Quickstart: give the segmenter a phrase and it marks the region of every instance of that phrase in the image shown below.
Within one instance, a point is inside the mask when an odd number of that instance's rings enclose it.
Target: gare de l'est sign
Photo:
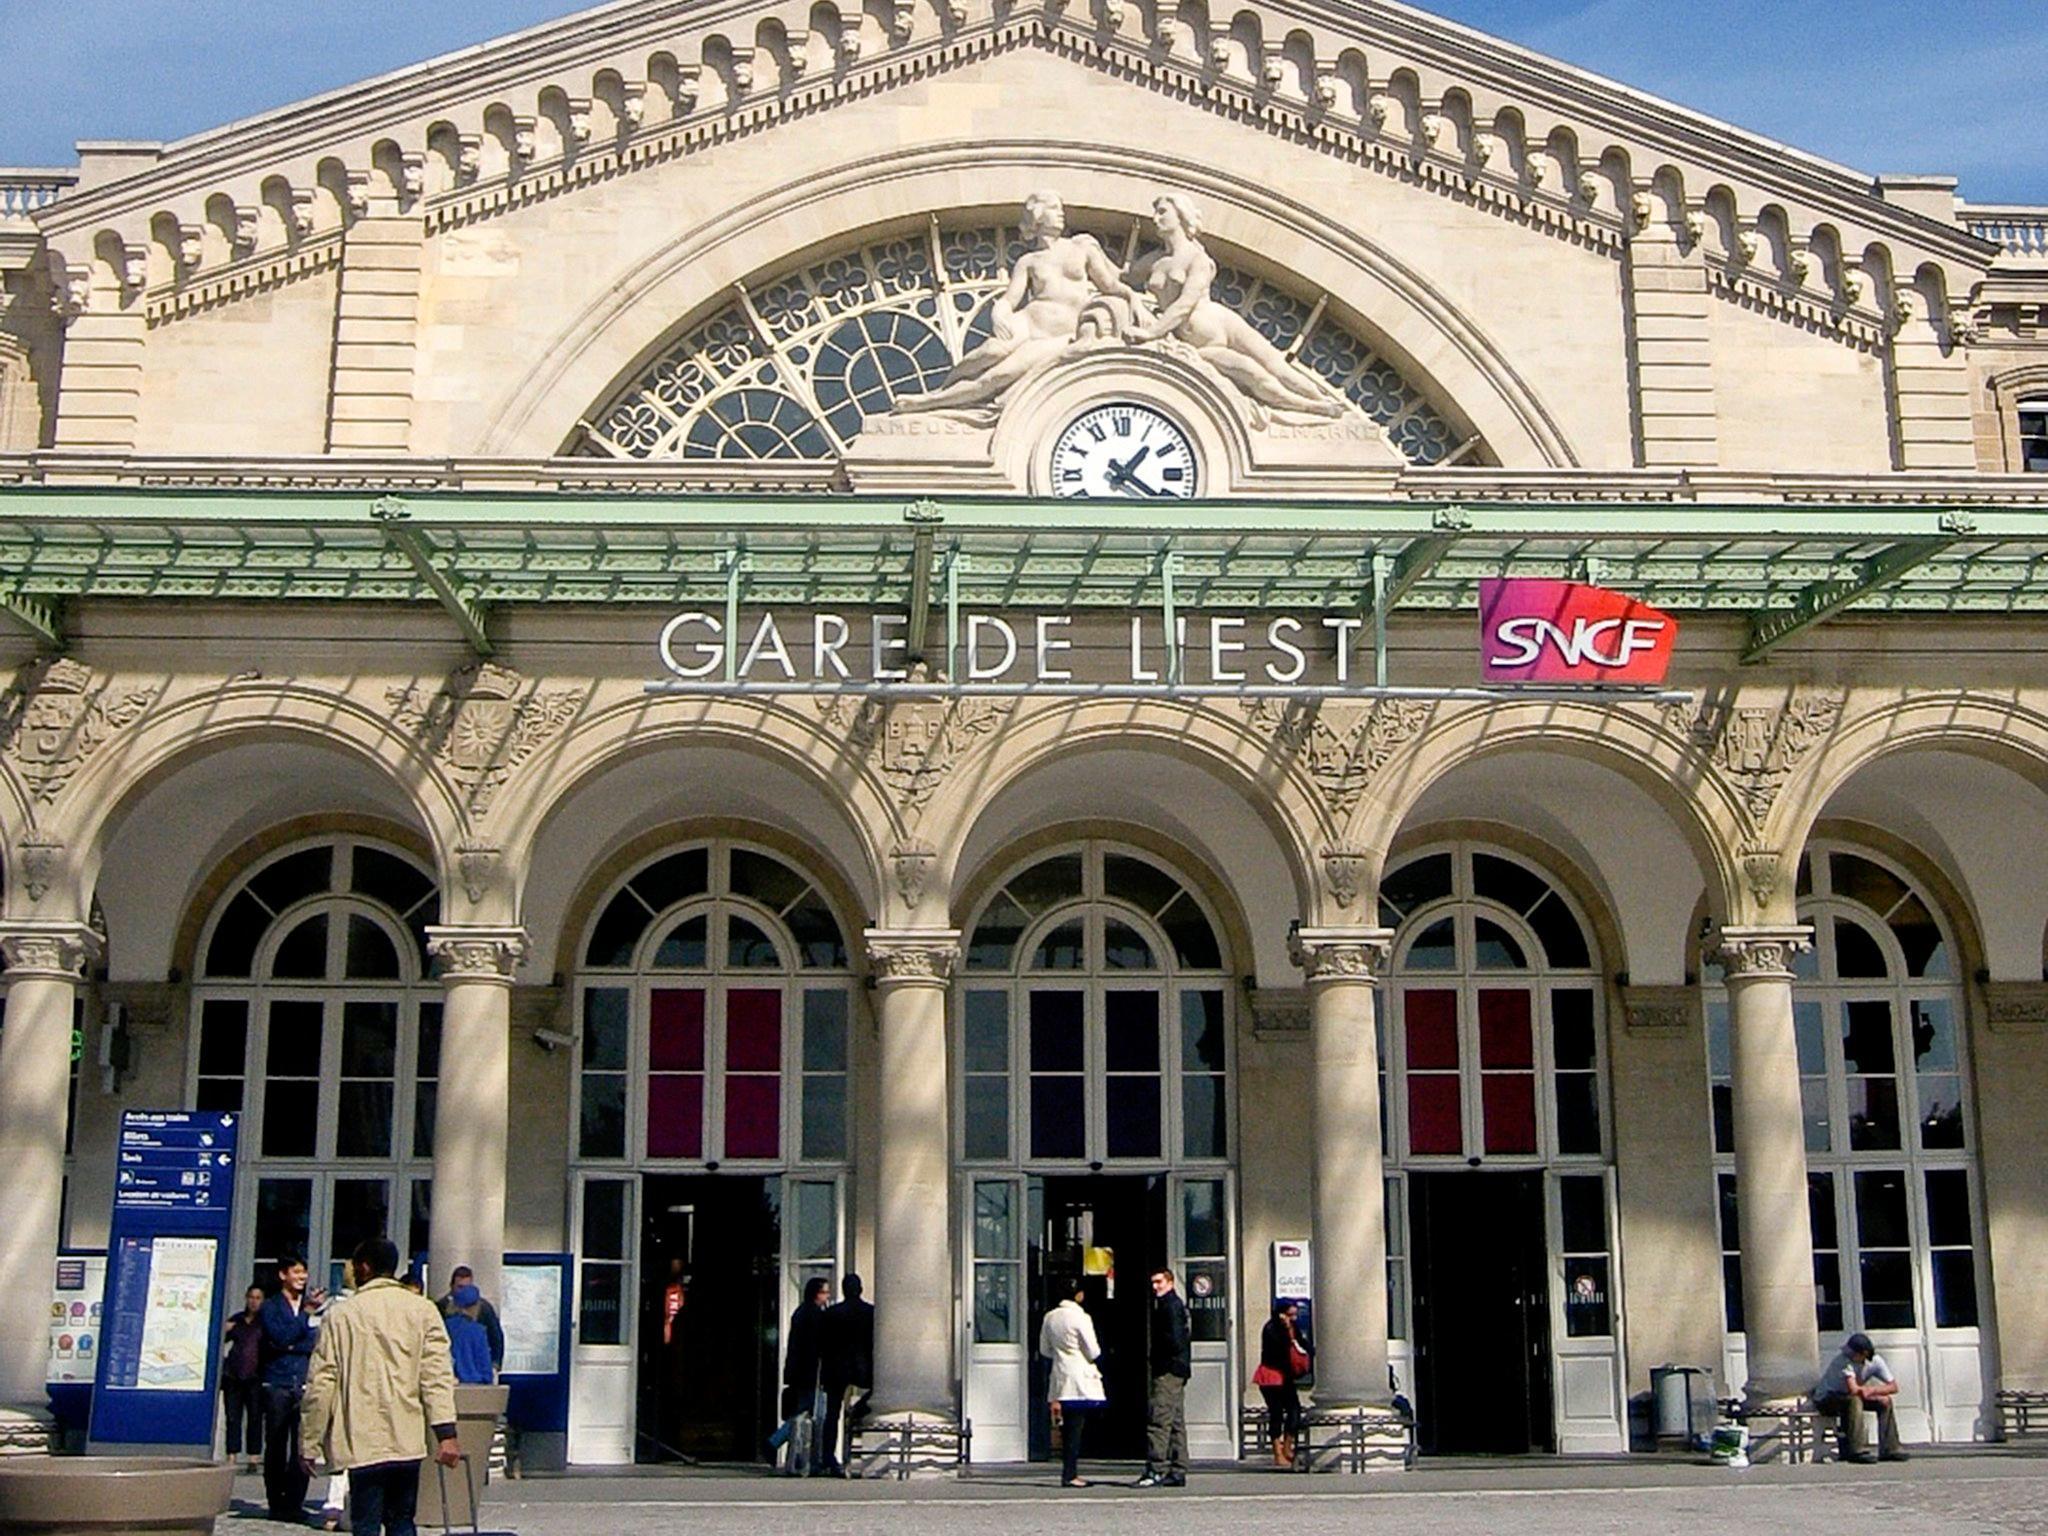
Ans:
[[[1362,687],[1371,682],[1370,621],[1355,613],[1256,615],[1210,612],[1174,615],[1170,623],[1164,613],[1030,612],[962,612],[948,639],[946,676],[970,686],[1155,685]],[[1625,594],[1586,584],[1544,579],[1495,579],[1479,584],[1479,683],[1642,686],[1660,684],[1667,674],[1678,627],[1675,619]],[[913,674],[907,614],[774,610],[724,616],[695,609],[677,614],[662,627],[657,646],[667,689],[723,680],[760,690],[909,681]]]

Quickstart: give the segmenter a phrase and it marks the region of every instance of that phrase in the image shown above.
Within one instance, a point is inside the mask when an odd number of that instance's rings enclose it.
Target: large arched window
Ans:
[[[809,878],[775,855],[737,843],[714,842],[667,853],[641,866],[609,896],[584,939],[580,977],[579,1101],[574,1150],[581,1161],[661,1166],[835,1164],[847,1159],[851,981],[846,939],[827,901]]]
[[[1800,861],[1797,882],[1800,920],[1814,927],[1814,947],[1795,960],[1794,1017],[1804,1113],[1818,1328],[1824,1339],[1858,1329],[1874,1335],[1903,1379],[1902,1422],[1912,1429],[1926,1412],[1934,1438],[1969,1437],[1982,1387],[1974,1365],[1981,1309],[1974,1135],[1969,1112],[1963,990],[1953,940],[1936,908],[1903,869],[1864,849],[1817,841]],[[1729,1012],[1719,967],[1703,966],[1724,1263],[1724,1299],[1729,1333],[1743,1330],[1730,1063]]]
[[[837,457],[873,417],[943,381],[959,359],[992,333],[991,303],[1008,286],[1010,265],[1028,250],[1014,225],[961,227],[902,235],[749,277],[738,295],[692,323],[598,404],[568,450],[584,456],[641,460],[829,461]],[[1330,314],[1314,293],[1294,293],[1283,283],[1226,265],[1220,268],[1211,292],[1385,428],[1394,443],[1413,464],[1437,464],[1457,445],[1449,420],[1387,359]],[[1116,254],[1125,251],[1131,227],[1076,219]]]
[[[1197,895],[1161,863],[1116,845],[1092,842],[1038,859],[1007,878],[972,923],[963,969],[958,1053],[960,1153],[969,1162],[1052,1168],[1095,1165],[1162,1166],[1227,1159],[1232,1145],[1228,1086],[1230,1030],[1228,974],[1215,923]]]
[[[265,1283],[278,1256],[305,1255],[321,1280],[365,1238],[386,1235],[416,1254],[427,1248],[441,1013],[440,989],[429,981],[424,929],[439,910],[435,879],[410,855],[372,840],[339,837],[296,846],[269,856],[238,882],[201,932],[190,1064],[192,1106],[241,1112],[242,1184],[254,1187],[238,1246]]]

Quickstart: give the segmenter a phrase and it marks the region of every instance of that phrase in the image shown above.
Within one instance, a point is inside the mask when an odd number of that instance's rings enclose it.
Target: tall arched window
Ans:
[[[1797,882],[1800,921],[1814,927],[1814,947],[1795,960],[1794,1015],[1804,1113],[1818,1329],[1825,1343],[1850,1330],[1870,1333],[1902,1376],[1901,1425],[1912,1438],[1970,1438],[1982,1395],[1977,1197],[1961,978],[1948,925],[1903,869],[1864,849],[1817,841],[1800,861]],[[1743,1329],[1730,1066],[1729,1011],[1718,965],[1703,965],[1723,1250],[1726,1326],[1732,1335]]]
[[[1420,1442],[1431,1451],[1615,1450],[1625,1446],[1625,1403],[1599,964],[1586,921],[1566,892],[1538,866],[1504,850],[1462,842],[1416,852],[1392,866],[1380,884],[1380,922],[1395,932],[1381,1041],[1391,1333],[1396,1371],[1416,1397]],[[1484,1371],[1496,1389],[1483,1415],[1469,1408],[1468,1380]]]
[[[435,879],[412,855],[362,838],[335,838],[289,848],[266,858],[239,881],[202,930],[189,1067],[193,1107],[241,1112],[242,1185],[254,1188],[237,1246],[266,1284],[278,1256],[304,1254],[322,1283],[364,1238],[387,1235],[413,1254],[427,1250],[441,1014],[440,988],[429,981],[424,929],[439,910]]]
[[[1115,845],[1091,842],[1036,860],[1007,879],[976,915],[966,950],[960,1014],[960,1152],[967,1162],[1054,1167],[1122,1164],[1137,1167],[1226,1160],[1230,1151],[1228,974],[1215,923],[1194,891],[1159,862]]]

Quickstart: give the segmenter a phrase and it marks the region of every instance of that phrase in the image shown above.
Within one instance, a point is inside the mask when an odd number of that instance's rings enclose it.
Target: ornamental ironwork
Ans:
[[[877,241],[739,284],[714,312],[689,323],[580,427],[574,455],[599,459],[805,462],[834,460],[874,417],[946,380],[959,360],[993,334],[992,305],[1008,286],[1011,265],[1032,248],[1014,224],[933,230]],[[1377,422],[1411,464],[1436,465],[1456,446],[1449,422],[1392,363],[1331,315],[1325,303],[1251,271],[1221,265],[1211,294]],[[1146,249],[1132,234],[1076,222],[1114,253]]]

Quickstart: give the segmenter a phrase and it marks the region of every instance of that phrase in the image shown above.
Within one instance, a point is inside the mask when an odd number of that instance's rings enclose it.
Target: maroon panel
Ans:
[[[679,989],[659,988],[651,992],[649,1009],[650,1029],[649,1068],[657,1072],[670,1071],[701,1072],[705,1065],[705,994],[702,988]]]
[[[729,1158],[775,1158],[780,1156],[780,1078],[773,1075],[728,1075],[725,1081],[725,1155]]]
[[[1457,994],[1455,990],[1407,989],[1403,995],[1403,1013],[1406,1036],[1407,1065],[1410,1070],[1440,1069],[1455,1070],[1459,1064]]]
[[[1407,1080],[1409,1107],[1409,1149],[1416,1154],[1459,1154],[1463,1152],[1460,1078],[1453,1074],[1410,1074]]]
[[[1531,1023],[1531,993],[1520,989],[1482,989],[1477,993],[1481,1064],[1486,1069],[1532,1068],[1534,1064]]]
[[[726,994],[727,1072],[779,1072],[781,1067],[781,991],[773,988],[734,988]]]
[[[650,1157],[673,1158],[697,1158],[703,1156],[704,1087],[706,1078],[700,1073],[674,1074],[652,1074],[648,1081],[648,1115],[647,1152]]]
[[[1534,1074],[1488,1074],[1482,1080],[1482,1103],[1485,1151],[1490,1154],[1534,1153],[1537,1149]]]

